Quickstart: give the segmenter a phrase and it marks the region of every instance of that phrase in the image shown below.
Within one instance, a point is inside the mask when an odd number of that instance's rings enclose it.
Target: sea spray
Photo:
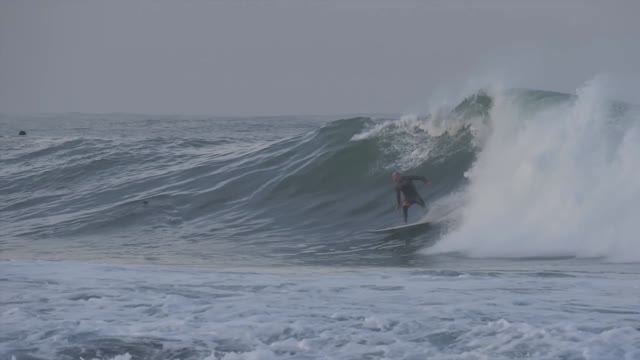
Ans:
[[[429,253],[453,251],[466,253],[472,256],[524,257],[553,256],[603,257],[615,261],[640,261],[640,247],[637,240],[637,215],[640,211],[640,130],[632,112],[620,113],[601,91],[599,83],[595,80],[577,91],[576,97],[563,102],[536,108],[522,106],[522,99],[515,95],[496,96],[490,115],[490,129],[475,162],[468,173],[469,183],[467,190],[468,203],[462,211],[461,226],[441,240]]]

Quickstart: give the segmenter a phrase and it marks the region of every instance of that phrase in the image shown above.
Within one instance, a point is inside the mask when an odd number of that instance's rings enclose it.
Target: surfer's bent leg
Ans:
[[[403,210],[404,222],[407,223],[408,215],[408,209],[411,205],[411,203],[409,201],[405,201],[402,208]]]
[[[418,197],[415,202],[417,204],[423,208],[425,208],[425,204],[424,200],[420,197]]]

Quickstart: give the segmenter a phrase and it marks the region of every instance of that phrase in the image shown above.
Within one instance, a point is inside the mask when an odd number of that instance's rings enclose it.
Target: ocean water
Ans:
[[[453,104],[443,104],[426,115],[340,117],[284,116],[266,118],[109,114],[0,115],[0,359],[630,359],[640,359],[640,246],[635,225],[640,209],[640,119],[634,106],[609,100],[596,84],[589,84],[572,95],[533,90],[479,91]],[[432,186],[417,185],[428,209],[410,209],[410,221],[431,222],[428,228],[390,235],[370,234],[367,230],[401,224],[390,175],[392,171],[427,176]]]

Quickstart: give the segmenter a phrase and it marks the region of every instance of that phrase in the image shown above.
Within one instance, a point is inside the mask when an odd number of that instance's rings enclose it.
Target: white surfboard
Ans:
[[[393,227],[375,230],[370,230],[367,232],[374,233],[396,233],[413,229],[417,229],[426,228],[430,227],[433,224],[429,222],[420,222],[422,223],[417,223],[409,224]]]

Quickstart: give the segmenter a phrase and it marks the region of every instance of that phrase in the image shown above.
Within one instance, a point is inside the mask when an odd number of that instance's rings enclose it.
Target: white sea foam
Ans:
[[[417,269],[343,269],[315,268],[195,269],[171,267],[96,265],[65,262],[1,262],[2,290],[0,294],[0,358],[132,359],[137,358],[224,359],[305,359],[327,358],[414,359],[425,358],[458,359],[564,358],[569,359],[640,359],[640,332],[637,328],[639,287],[636,273],[609,267],[610,272],[558,271],[549,272],[494,270],[488,272]]]

